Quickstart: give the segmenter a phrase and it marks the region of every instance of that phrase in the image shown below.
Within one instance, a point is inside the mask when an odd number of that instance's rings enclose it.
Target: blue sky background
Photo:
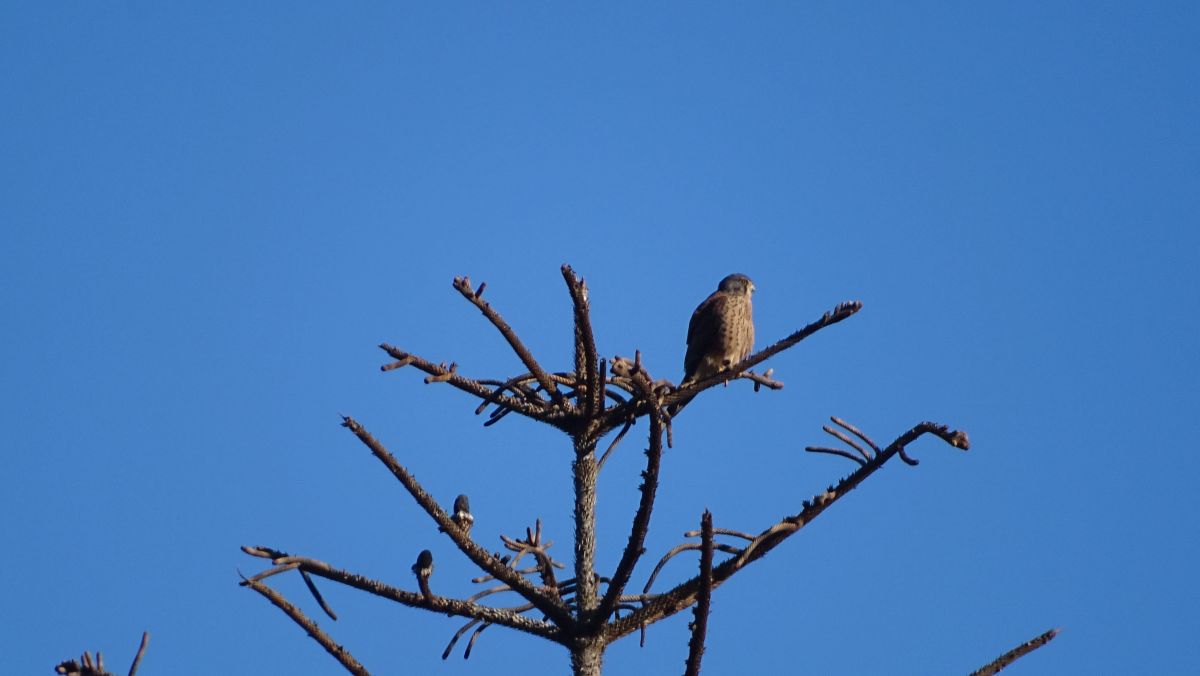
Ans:
[[[499,336],[449,287],[453,275],[470,274],[550,369],[570,365],[569,303],[557,267],[567,261],[589,280],[600,347],[608,355],[641,351],[656,377],[679,378],[689,313],[729,271],[753,277],[760,346],[783,336],[845,299],[862,299],[863,312],[771,361],[786,389],[754,395],[746,382],[706,394],[679,421],[638,583],[707,506],[721,526],[757,531],[852,469],[845,460],[803,453],[830,414],[847,417],[883,442],[927,418],[969,431],[974,449],[966,455],[928,439],[912,448],[920,467],[888,466],[806,530],[716,592],[704,673],[963,674],[1051,626],[1063,636],[1012,668],[1019,674],[1182,674],[1200,671],[1196,457],[1189,421],[1197,416],[1200,167],[1200,10],[1191,2],[846,3],[400,6],[113,2],[6,4],[0,11],[0,260],[3,597],[5,672],[33,675],[89,648],[124,670],[144,628],[154,635],[141,674],[337,673],[336,664],[282,614],[236,584],[236,572],[262,569],[237,546],[268,543],[415,589],[409,566],[420,548],[436,553],[435,590],[466,597],[472,569],[338,421],[351,413],[379,437],[446,503],[463,490],[473,495],[477,538],[492,547],[540,517],[561,558],[570,552],[569,448],[563,436],[514,417],[485,430],[470,398],[408,370],[381,374],[383,340],[487,378],[522,370]],[[376,673],[564,673],[563,649],[495,627],[482,635],[469,662],[439,654],[461,621],[423,614],[324,583],[340,621],[321,623]],[[614,567],[636,504],[641,442],[629,439],[601,477],[601,567]],[[609,649],[609,673],[677,673],[686,657],[686,617],[680,616]],[[298,579],[276,585],[317,617]],[[666,569],[664,583],[693,574],[694,558]]]

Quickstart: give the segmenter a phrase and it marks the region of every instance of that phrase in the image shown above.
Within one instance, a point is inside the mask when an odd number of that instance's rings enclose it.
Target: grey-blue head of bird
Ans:
[[[722,279],[717,290],[724,292],[735,292],[750,295],[756,288],[752,281],[745,274],[735,273],[729,275]]]

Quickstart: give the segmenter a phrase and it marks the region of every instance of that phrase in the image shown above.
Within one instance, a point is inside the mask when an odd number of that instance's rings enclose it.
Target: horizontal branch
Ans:
[[[740,376],[745,372],[780,352],[790,348],[822,329],[842,321],[858,312],[863,307],[860,301],[849,301],[840,304],[817,320],[779,341],[750,356],[727,369],[691,384],[680,388],[663,397],[662,405],[667,406],[689,400],[701,391]],[[766,385],[767,379],[753,379],[757,383]]]
[[[806,501],[798,514],[786,518],[764,530],[737,555],[723,562],[713,570],[713,585],[714,589],[745,566],[761,558],[789,537],[800,530],[881,467],[890,459],[902,452],[905,446],[925,434],[934,434],[956,448],[967,450],[970,444],[965,433],[949,430],[946,426],[924,421],[901,435],[872,460],[811,501]],[[659,596],[644,607],[625,617],[614,621],[605,628],[609,642],[685,609],[695,602],[701,582],[698,575]]]
[[[503,394],[503,386],[493,389],[482,382],[459,375],[453,366],[449,367],[431,362],[413,354],[405,352],[387,343],[378,346],[397,361],[384,365],[381,370],[392,370],[410,365],[428,374],[427,382],[445,382],[456,388],[489,402],[497,404],[531,418],[557,427],[563,415],[561,411],[548,408],[544,405],[535,405],[526,399],[519,399]]]
[[[524,616],[510,610],[481,605],[470,602],[431,594],[428,598],[423,593],[406,591],[376,580],[335,567],[323,561],[305,557],[289,555],[281,551],[263,547],[244,548],[249,554],[253,550],[271,555],[272,560],[280,566],[299,564],[300,569],[309,573],[404,605],[437,613],[478,619],[508,627],[558,642],[559,629],[550,623]],[[240,584],[244,586],[263,585],[251,577]]]

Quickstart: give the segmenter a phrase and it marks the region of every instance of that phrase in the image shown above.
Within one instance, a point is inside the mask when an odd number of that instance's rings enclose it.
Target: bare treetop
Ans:
[[[709,597],[722,583],[778,547],[894,457],[915,466],[907,447],[928,433],[963,451],[969,446],[966,434],[932,422],[921,422],[882,448],[852,424],[836,417],[823,429],[845,447],[810,446],[807,450],[846,457],[858,465],[854,472],[793,508],[796,513],[751,531],[714,526],[712,515],[705,513],[700,529],[684,535],[700,542],[686,541],[663,554],[638,593],[626,590],[643,556],[658,489],[664,445],[671,446],[673,417],[693,398],[718,384],[745,379],[757,390],[783,388],[770,369],[760,374],[750,370],[823,329],[853,316],[863,307],[859,301],[843,302],[801,328],[752,354],[753,328],[729,323],[750,320],[749,295],[754,286],[745,275],[730,275],[698,310],[689,333],[689,367],[681,384],[651,376],[637,351],[632,357],[600,357],[591,324],[587,284],[564,264],[561,272],[573,305],[574,361],[571,371],[547,371],[503,318],[483,297],[485,284],[474,286],[466,276],[454,279],[453,286],[501,334],[524,366],[525,372],[501,379],[479,379],[459,373],[456,364],[428,360],[389,344],[379,346],[394,360],[381,368],[386,372],[410,366],[426,374],[425,383],[446,383],[480,400],[475,414],[488,413],[484,425],[491,425],[514,413],[561,430],[570,438],[575,511],[570,561],[556,560],[539,521],[518,536],[498,535],[506,554],[487,550],[473,538],[469,498],[460,494],[449,511],[439,504],[398,460],[357,421],[347,416],[343,423],[392,474],[457,549],[482,571],[474,584],[497,584],[460,598],[442,595],[462,585],[434,582],[434,554],[422,550],[412,566],[419,590],[404,590],[337,568],[323,561],[262,546],[242,548],[247,554],[271,560],[272,567],[241,582],[286,612],[351,673],[367,673],[363,666],[301,611],[264,583],[267,577],[298,569],[324,613],[336,620],[309,577],[317,576],[413,607],[467,619],[442,653],[446,658],[468,631],[472,633],[463,654],[468,657],[482,631],[493,624],[538,636],[566,647],[575,674],[599,675],[605,648],[612,642],[651,625],[695,606],[685,673],[699,673],[707,627]],[[605,461],[640,418],[648,421],[640,497],[619,562],[612,571],[596,571],[596,484]],[[699,571],[663,592],[651,591],[666,563],[688,551],[700,551]],[[706,325],[717,326],[719,342],[700,348]],[[515,604],[493,605],[500,595],[516,595]],[[597,454],[599,439],[616,430],[604,451]],[[555,571],[570,570],[564,579]]]

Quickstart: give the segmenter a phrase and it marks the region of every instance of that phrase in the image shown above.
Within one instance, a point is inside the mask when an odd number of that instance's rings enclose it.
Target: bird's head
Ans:
[[[750,295],[756,288],[752,281],[744,274],[736,273],[727,276],[719,283],[718,291],[739,293],[747,295]]]

